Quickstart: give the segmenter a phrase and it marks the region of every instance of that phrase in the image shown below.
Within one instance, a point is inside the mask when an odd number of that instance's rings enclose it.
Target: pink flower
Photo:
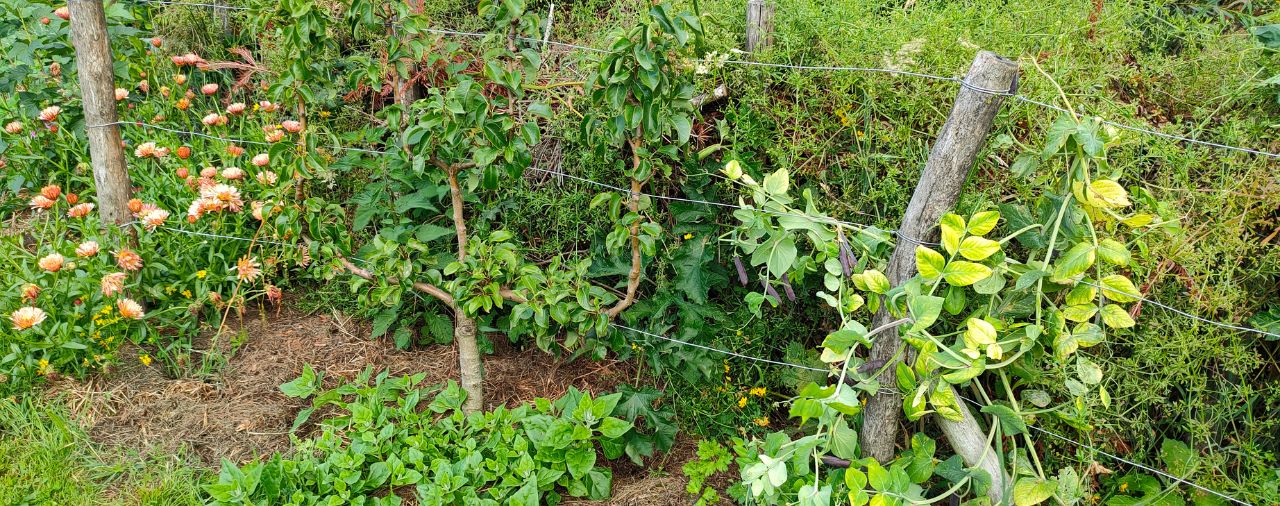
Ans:
[[[202,123],[207,126],[222,126],[227,124],[228,118],[217,113],[209,113],[201,119]]]
[[[267,131],[265,138],[267,142],[278,142],[284,138],[285,134],[283,130],[278,129],[274,129],[268,132]]]
[[[260,153],[262,154],[255,155],[252,159],[252,164],[258,167],[264,167],[268,165],[270,161],[269,155],[266,153]]]
[[[82,203],[73,206],[67,211],[67,216],[71,218],[82,218],[88,215],[94,209],[94,204],[90,203]]]
[[[42,310],[36,307],[27,306],[14,311],[10,316],[11,321],[14,325],[14,330],[25,330],[41,323],[47,318],[47,314]]]
[[[294,120],[286,120],[281,123],[282,128],[291,133],[297,133],[301,132],[303,128],[301,122]]]
[[[64,257],[57,253],[52,253],[38,260],[38,266],[42,269],[49,272],[57,272],[62,268],[65,261]]]
[[[241,147],[233,144],[227,146],[226,151],[229,154],[233,157],[237,157],[243,154],[245,150]]]
[[[40,287],[34,284],[28,284],[23,287],[22,292],[22,298],[27,301],[34,301],[39,295],[41,291]]]
[[[23,124],[19,121],[13,121],[5,125],[4,131],[9,134],[14,135],[21,134],[24,128]]]
[[[246,109],[246,105],[241,102],[231,103],[227,108],[227,113],[233,115],[242,113]]]
[[[226,167],[221,172],[221,176],[226,179],[231,180],[238,180],[244,177],[244,172],[242,169],[235,167]]]
[[[206,83],[201,88],[201,92],[206,95],[212,95],[217,93],[219,86],[215,83]]]
[[[127,249],[123,249],[115,254],[117,265],[121,268],[127,271],[137,271],[143,267],[143,259],[136,253]]]
[[[157,147],[155,142],[143,142],[135,150],[135,156],[139,158],[146,158],[151,157],[160,158],[159,154],[160,152]],[[167,150],[164,150],[165,154],[167,154]]]
[[[54,15],[64,20],[69,20],[70,16],[69,8],[66,6],[61,6],[54,10]]]
[[[228,270],[237,272],[237,277],[239,281],[253,283],[262,273],[259,263],[255,257],[250,257],[246,255],[237,261],[237,265]]]
[[[278,105],[273,103],[269,101],[260,101],[258,105],[261,111],[268,113],[274,112],[278,109]]]
[[[52,122],[56,120],[62,109],[58,106],[54,105],[55,106],[50,106],[42,110],[38,116],[40,120],[47,122]]]
[[[99,252],[99,244],[95,241],[90,240],[82,243],[76,248],[75,252],[78,257],[85,258],[93,256]]]
[[[142,318],[144,314],[144,311],[141,305],[137,302],[128,298],[122,298],[117,301],[117,307],[122,317],[129,319],[137,320]]]
[[[48,198],[42,195],[37,195],[31,199],[29,204],[32,210],[38,211],[51,209],[55,205],[55,201]]]
[[[157,208],[142,214],[141,219],[146,229],[153,232],[157,227],[162,226],[164,222],[171,214],[166,210]]]
[[[259,182],[260,183],[266,186],[274,186],[278,180],[277,174],[271,171],[263,171],[258,173],[256,177]]]
[[[117,272],[108,274],[102,277],[100,283],[101,287],[101,291],[104,296],[111,296],[121,292],[123,289],[127,274],[122,272]]]
[[[214,167],[205,167],[200,171],[200,176],[204,178],[210,178],[214,177],[218,174],[218,170]]]
[[[115,96],[115,101],[121,101],[126,100],[129,96],[130,93],[129,90],[122,88],[117,88],[114,90]]]

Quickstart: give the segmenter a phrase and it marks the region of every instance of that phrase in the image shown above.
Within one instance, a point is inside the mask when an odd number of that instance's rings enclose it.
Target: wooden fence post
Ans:
[[[773,18],[775,10],[775,6],[771,0],[749,0],[747,4],[746,23],[746,52],[751,53],[770,44],[773,27]]]
[[[936,242],[939,237],[937,225],[942,216],[956,205],[971,168],[992,127],[993,121],[1005,97],[1001,93],[1013,89],[1018,73],[1018,64],[983,50],[976,56],[957,95],[953,108],[934,144],[898,231],[897,243],[885,273],[894,287],[900,285],[916,274],[915,251],[918,241]],[[879,379],[881,387],[878,393],[868,401],[860,436],[864,454],[885,463],[892,458],[902,413],[902,397],[896,386],[894,367],[890,364]],[[987,446],[985,435],[962,403],[961,410],[966,416],[964,422],[953,422],[937,417],[954,449],[972,466],[982,465],[993,477],[992,498],[994,503],[999,505],[1005,482],[1000,456],[991,451],[983,462],[978,462]],[[885,333],[876,338],[868,359],[869,363],[887,363],[901,352],[905,360],[912,360],[912,348],[903,349],[903,343],[896,333]],[[872,329],[894,319],[883,306],[872,319]]]
[[[113,58],[107,31],[103,0],[69,0],[68,5],[70,14],[71,36],[75,52],[94,181],[98,208],[104,221],[119,225],[128,222],[131,218],[127,203],[132,193],[119,126],[115,124],[117,117],[113,68]]]

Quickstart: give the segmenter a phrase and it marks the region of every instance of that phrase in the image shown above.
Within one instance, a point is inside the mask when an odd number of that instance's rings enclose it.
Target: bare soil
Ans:
[[[209,350],[195,356],[228,357],[223,366],[208,378],[168,378],[157,362],[147,366],[132,358],[137,350],[121,350],[121,366],[85,381],[64,379],[53,385],[95,441],[112,448],[155,454],[182,452],[191,464],[215,469],[223,458],[242,464],[290,448],[289,428],[304,402],[284,396],[277,386],[298,377],[305,363],[324,373],[329,387],[341,378],[351,379],[368,366],[396,375],[426,373],[426,383],[441,383],[457,377],[457,352],[452,345],[437,345],[400,351],[386,339],[370,339],[369,325],[339,314],[306,314],[287,305],[281,310],[256,311],[239,320],[237,332],[223,332],[223,338],[197,346]],[[485,358],[487,409],[499,404],[511,406],[539,397],[558,398],[571,386],[594,393],[614,391],[619,384],[635,380],[635,367],[624,362],[579,360],[568,362],[536,349],[519,350],[507,344],[505,336],[492,336],[496,351]],[[682,436],[674,449],[643,468],[624,460],[610,462],[615,477],[613,505],[685,505],[691,502],[679,467],[695,456],[696,443]],[[243,342],[234,348],[228,336],[241,335]]]

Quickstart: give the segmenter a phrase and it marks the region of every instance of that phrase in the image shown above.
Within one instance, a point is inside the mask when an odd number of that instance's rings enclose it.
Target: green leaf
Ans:
[[[547,103],[535,101],[530,104],[528,110],[533,115],[548,119],[553,119],[553,113],[551,108]]]
[[[575,478],[582,478],[594,467],[597,457],[595,449],[591,446],[587,444],[580,444],[572,447],[565,453],[565,460],[569,473]]]
[[[950,254],[954,254],[958,248],[966,227],[964,219],[960,216],[952,213],[948,213],[942,217],[940,222],[942,243],[943,249]]]
[[[1100,280],[1103,296],[1111,300],[1118,302],[1133,302],[1138,300],[1139,291],[1129,278],[1118,274],[1114,274],[1105,277]]]
[[[993,415],[1000,423],[1005,436],[1012,436],[1028,432],[1025,423],[1019,415],[1012,409],[1006,406],[993,404],[985,406],[981,409],[982,412]]]
[[[1070,279],[1084,272],[1093,265],[1096,257],[1096,251],[1092,244],[1082,242],[1077,244],[1065,253],[1058,261],[1054,274],[1053,279],[1058,281]]]
[[[1058,484],[1053,480],[1041,480],[1037,478],[1027,477],[1018,480],[1014,487],[1013,494],[1013,501],[1016,506],[1032,506],[1040,503],[1051,497],[1056,490]]]
[[[607,417],[603,419],[599,428],[600,433],[607,438],[614,439],[621,437],[633,428],[632,422],[613,417]]]
[[[1131,260],[1131,255],[1125,245],[1113,239],[1105,239],[1099,242],[1098,251],[1098,256],[1108,263],[1119,266],[1126,266]]]
[[[699,237],[692,240],[683,241],[671,257],[671,264],[676,274],[674,282],[675,287],[682,291],[690,301],[699,304],[706,304],[711,286],[711,279],[712,271],[706,267],[714,258],[714,252],[706,250],[707,237]]]
[[[1102,317],[1103,321],[1108,327],[1121,329],[1133,327],[1136,323],[1126,310],[1115,304],[1109,304],[1102,308]]]
[[[1018,177],[1027,177],[1033,173],[1038,167],[1040,162],[1040,157],[1031,153],[1022,153],[1017,156],[1014,162],[1010,167],[1011,172]]]
[[[959,260],[948,263],[943,271],[943,278],[950,284],[954,286],[967,286],[986,278],[991,274],[992,270],[985,265]]]
[[[831,428],[831,435],[829,448],[832,454],[843,459],[852,460],[859,457],[857,432],[849,427],[844,417],[837,417]]]
[[[764,190],[770,194],[777,196],[786,194],[789,187],[789,172],[784,168],[774,172],[765,176],[763,183]]]
[[[926,295],[919,295],[911,298],[908,302],[908,309],[914,323],[913,322],[912,330],[922,330],[926,329],[934,323],[940,315],[944,304],[944,299],[941,297]]]
[[[918,245],[915,250],[916,264],[917,270],[924,279],[928,280],[932,280],[942,275],[942,272],[945,266],[945,258],[939,253],[922,245]]]
[[[972,345],[984,345],[994,344],[997,339],[997,332],[993,325],[985,320],[977,318],[969,318],[966,322],[966,330],[963,336],[964,340]]]
[[[1001,250],[1000,244],[996,241],[976,236],[969,236],[964,239],[959,247],[959,252],[961,256],[970,260],[979,261],[987,258]]]
[[[304,364],[303,372],[299,377],[289,382],[282,384],[279,388],[286,396],[296,398],[306,398],[312,395],[316,390],[318,377],[315,371],[310,364]]]
[[[794,263],[797,255],[797,249],[793,237],[789,234],[785,234],[780,241],[775,242],[768,254],[767,266],[770,273],[774,276],[779,278],[785,275]]]
[[[1169,473],[1179,477],[1189,477],[1195,470],[1197,466],[1198,456],[1189,446],[1180,441],[1166,438],[1161,445],[1160,457]]]

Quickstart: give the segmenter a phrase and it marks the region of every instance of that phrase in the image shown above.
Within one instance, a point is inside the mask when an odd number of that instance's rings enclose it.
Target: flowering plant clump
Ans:
[[[66,50],[40,54],[52,70],[30,76],[26,93],[0,97],[0,183],[31,227],[28,234],[0,239],[0,252],[9,264],[0,275],[0,313],[7,321],[0,333],[0,348],[17,351],[0,358],[0,393],[22,387],[40,378],[61,374],[78,375],[111,363],[126,339],[144,349],[127,355],[148,365],[154,361],[176,370],[188,364],[191,339],[202,329],[219,329],[230,312],[242,313],[256,300],[279,305],[288,284],[279,278],[290,268],[315,266],[303,236],[332,238],[334,233],[306,221],[337,223],[338,209],[317,199],[302,199],[300,175],[332,158],[304,145],[305,120],[288,116],[289,107],[252,94],[258,87],[238,89],[197,54],[163,55],[156,44],[143,39],[121,43],[113,31],[117,61],[129,61],[127,78],[117,77],[116,101],[133,194],[129,204],[131,237],[100,220],[77,93],[58,91],[76,78],[60,70],[71,61],[70,41],[64,22],[54,21],[60,30],[32,35]],[[197,130],[209,137],[191,137],[168,130]]]

